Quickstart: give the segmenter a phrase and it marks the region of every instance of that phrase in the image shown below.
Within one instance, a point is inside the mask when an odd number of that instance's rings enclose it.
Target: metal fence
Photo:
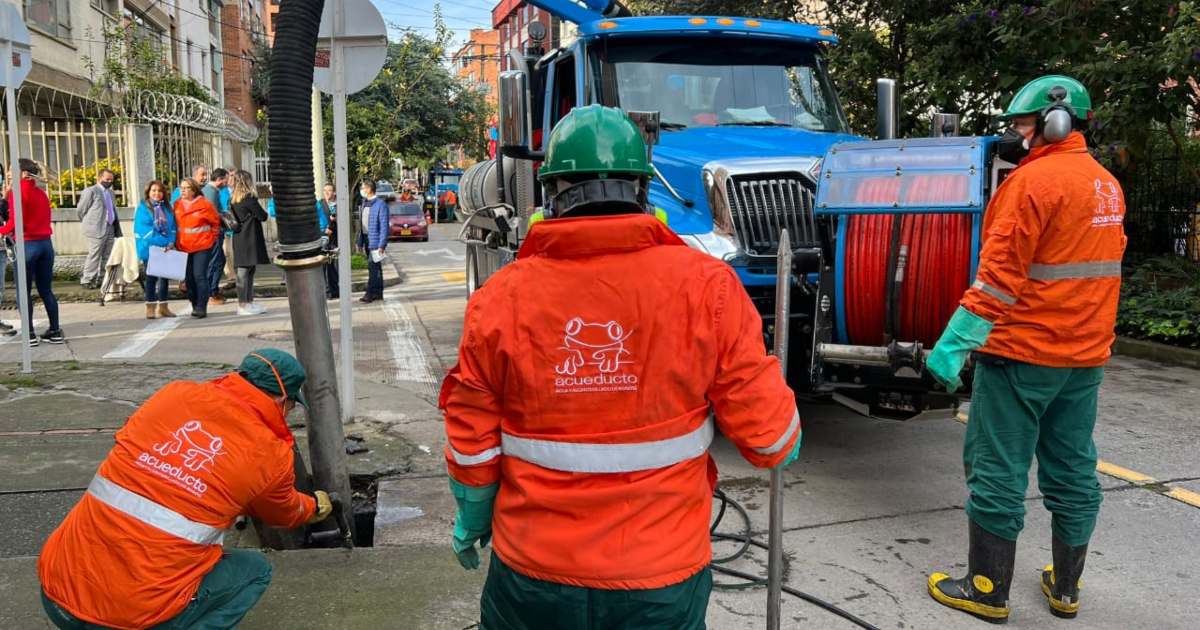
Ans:
[[[1176,255],[1200,262],[1200,189],[1187,166],[1175,158],[1159,158],[1139,164],[1137,170],[1119,175],[1126,198],[1127,213],[1124,224],[1126,234],[1129,239],[1127,253],[1143,256]]]
[[[113,191],[118,205],[127,205],[123,175],[125,171],[123,126],[105,121],[91,120],[51,119],[25,115],[19,119],[17,127],[18,143],[18,156],[32,159],[40,164],[46,190],[54,207],[74,207],[82,191],[95,183],[97,171],[101,168],[110,168],[116,175]],[[1,153],[5,165],[12,164],[5,141]],[[0,121],[0,137],[7,138],[7,121]]]
[[[164,182],[168,187],[175,188],[182,177],[190,177],[195,166],[199,165],[214,166],[214,145],[220,142],[219,136],[193,127],[180,124],[154,123],[153,128],[155,163],[155,178]]]

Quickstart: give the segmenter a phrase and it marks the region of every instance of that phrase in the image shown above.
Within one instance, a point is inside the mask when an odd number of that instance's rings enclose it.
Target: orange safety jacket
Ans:
[[[190,202],[181,198],[176,201],[173,209],[178,227],[176,248],[180,251],[187,253],[192,253],[209,249],[213,246],[221,227],[221,223],[217,211],[208,200],[201,195],[197,195]]]
[[[1083,135],[1075,131],[1061,143],[1035,147],[999,187],[985,211],[983,244],[975,282],[960,301],[962,306],[995,325],[981,352],[1048,367],[1089,367],[1103,365],[1111,354],[1121,279],[1121,262],[1127,240],[1123,231],[1125,204],[1121,187],[1114,177],[1089,155]]]
[[[39,581],[49,599],[85,622],[121,629],[144,629],[174,617],[187,606],[205,575],[221,560],[223,534],[239,514],[249,513],[274,526],[293,528],[303,524],[314,515],[315,501],[295,490],[291,435],[279,404],[235,372],[207,383],[174,382],[159,390],[138,409],[115,436],[116,443],[100,467],[84,495],[46,542],[38,562]]]
[[[458,364],[447,374],[440,396],[449,441],[445,453],[450,476],[463,484],[480,487],[500,482],[493,513],[494,550],[502,560],[525,576],[558,583],[604,589],[648,589],[677,584],[701,570],[712,559],[708,529],[716,468],[706,451],[718,428],[754,466],[767,467],[780,463],[792,449],[801,431],[793,394],[784,381],[778,361],[764,352],[762,321],[733,271],[725,263],[691,249],[653,216],[627,215],[550,220],[535,224],[514,262],[496,273],[468,302]]]

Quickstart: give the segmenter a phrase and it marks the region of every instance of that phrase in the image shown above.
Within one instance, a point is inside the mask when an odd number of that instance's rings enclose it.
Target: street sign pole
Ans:
[[[334,76],[333,112],[336,186],[342,211],[337,223],[338,235],[338,280],[339,288],[341,367],[341,386],[342,420],[347,423],[353,418],[355,407],[352,314],[351,255],[354,247],[351,227],[358,222],[357,214],[352,206],[353,194],[349,189],[346,108],[346,89],[344,72],[345,52],[343,43],[336,38],[344,33],[345,8],[343,0],[334,0],[333,35],[331,50]]]
[[[32,373],[30,339],[33,335],[31,318],[28,304],[31,296],[28,291],[27,268],[25,254],[22,195],[18,153],[17,121],[15,99],[15,89],[28,73],[31,63],[29,55],[29,35],[15,6],[6,4],[2,8],[4,51],[4,82],[10,163],[7,176],[12,188],[13,198],[12,219],[15,226],[16,292],[21,326],[22,354],[22,372]],[[14,62],[22,64],[19,77],[14,72]],[[20,53],[14,43],[21,47]]]
[[[386,25],[377,8],[368,0],[332,0],[326,3],[318,39],[318,57],[313,79],[318,89],[332,96],[334,133],[335,179],[339,202],[338,239],[338,273],[340,320],[340,396],[342,421],[353,419],[355,405],[354,384],[354,366],[351,296],[351,256],[354,245],[352,228],[358,221],[356,209],[351,206],[353,195],[349,188],[346,110],[346,96],[364,89],[374,80],[386,61],[387,49]],[[346,15],[354,15],[354,24],[347,24]]]

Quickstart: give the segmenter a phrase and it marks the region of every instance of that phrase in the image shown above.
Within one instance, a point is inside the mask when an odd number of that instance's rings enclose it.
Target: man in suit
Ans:
[[[99,171],[96,184],[84,190],[78,201],[77,210],[83,233],[88,243],[88,251],[80,284],[87,288],[99,288],[105,266],[113,246],[117,221],[117,210],[112,190],[114,179],[114,172],[106,168]]]

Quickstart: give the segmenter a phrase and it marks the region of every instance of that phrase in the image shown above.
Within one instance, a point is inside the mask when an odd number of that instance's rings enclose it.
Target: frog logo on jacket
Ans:
[[[193,419],[186,422],[170,435],[165,441],[154,444],[152,449],[157,455],[146,452],[141,453],[137,460],[138,465],[181,487],[198,496],[203,495],[207,489],[207,484],[198,475],[212,465],[217,457],[225,454],[222,438],[204,430],[200,420]]]
[[[601,323],[587,322],[580,317],[573,317],[564,324],[562,345],[558,349],[563,352],[562,359],[555,367],[555,392],[560,393],[634,391],[638,390],[638,376],[630,372],[627,367],[634,364],[631,353],[626,347],[626,342],[633,333],[614,320]]]
[[[1092,222],[1093,227],[1103,227],[1113,225],[1121,225],[1123,221],[1121,196],[1114,181],[1101,181],[1098,177],[1094,182],[1096,205]]]

